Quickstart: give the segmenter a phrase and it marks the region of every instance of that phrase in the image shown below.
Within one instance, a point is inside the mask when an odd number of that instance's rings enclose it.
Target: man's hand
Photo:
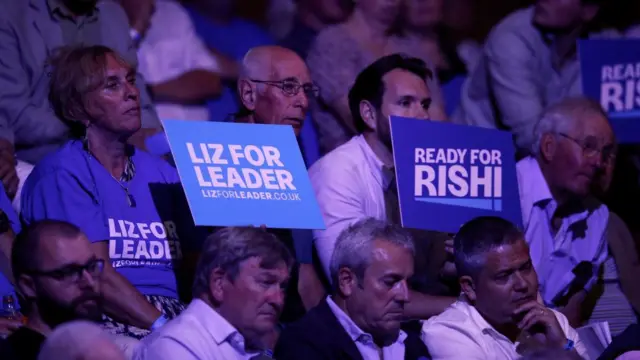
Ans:
[[[21,321],[0,317],[0,335],[4,336],[8,336],[23,325]]]
[[[14,198],[18,190],[19,180],[16,170],[16,161],[13,146],[6,140],[0,138],[0,179],[10,200]]]
[[[553,311],[536,301],[532,301],[522,305],[514,311],[514,316],[518,317],[524,315],[518,325],[522,331],[531,335],[545,347],[556,348],[561,348],[566,345],[567,339]]]
[[[152,16],[155,11],[155,0],[120,0],[121,5],[125,11],[129,20],[130,26],[143,36],[150,26]]]

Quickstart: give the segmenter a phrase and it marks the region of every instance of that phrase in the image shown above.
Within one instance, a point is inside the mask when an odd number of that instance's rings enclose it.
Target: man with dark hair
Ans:
[[[293,258],[286,246],[273,235],[261,229],[249,228],[224,228],[209,236],[205,243],[197,266],[193,290],[193,301],[178,317],[144,340],[138,347],[134,358],[138,360],[148,360],[178,359],[185,360],[208,359],[247,359],[254,355],[270,352],[274,345],[276,325],[284,304],[284,292],[293,262]]]
[[[329,264],[337,238],[341,231],[356,221],[369,217],[400,225],[400,220],[392,150],[389,116],[401,116],[428,120],[431,94],[426,82],[432,75],[422,60],[394,54],[378,59],[359,74],[349,93],[349,104],[355,124],[361,133],[317,161],[309,170],[309,175],[325,221],[326,229],[314,231],[315,245],[326,274],[329,276]],[[416,241],[417,253],[415,273],[423,277],[420,287],[438,295],[432,286],[440,274],[446,259],[444,239],[435,237]],[[444,310],[454,299],[425,295],[414,292],[407,310],[408,317],[427,318]]]
[[[31,224],[20,234],[13,245],[11,262],[17,288],[24,301],[23,312],[27,317],[27,323],[7,338],[8,350],[18,359],[36,359],[41,346],[45,339],[57,325],[80,318],[100,322],[102,314],[99,278],[104,267],[104,261],[97,258],[86,236],[75,226],[65,222],[49,220]]]
[[[441,314],[428,320],[423,326],[423,339],[434,359],[485,359],[506,360],[517,359],[526,353],[544,348],[553,348],[574,351],[583,357],[585,350],[575,330],[571,328],[566,317],[559,312],[548,308],[538,299],[538,280],[523,233],[508,221],[497,217],[480,217],[467,222],[454,237],[454,256],[462,292],[461,298]]]
[[[577,53],[577,41],[594,33],[593,28],[601,8],[611,1],[601,0],[536,0],[534,6],[514,12],[496,25],[485,42],[484,53],[463,87],[460,108],[451,116],[454,122],[478,126],[507,129],[513,133],[517,148],[523,155],[527,153],[533,141],[533,130],[544,109],[568,96],[582,95],[580,68]]]

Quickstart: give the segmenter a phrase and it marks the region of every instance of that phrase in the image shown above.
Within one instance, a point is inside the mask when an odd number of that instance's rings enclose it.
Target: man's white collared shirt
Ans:
[[[206,303],[198,299],[194,299],[188,307],[176,318],[168,323],[160,329],[141,341],[132,359],[140,360],[247,360],[259,354],[249,353],[245,351],[245,341],[243,336],[225,319]]]
[[[520,359],[521,355],[517,353],[516,349],[518,345],[496,331],[482,316],[477,310],[463,299],[460,299],[439,315],[431,318],[424,323],[422,329],[422,337],[431,355],[433,360],[484,360],[488,359],[495,360],[513,360]],[[566,337],[574,342],[575,349],[584,359],[590,359],[576,331],[570,326],[566,316],[552,309]]]

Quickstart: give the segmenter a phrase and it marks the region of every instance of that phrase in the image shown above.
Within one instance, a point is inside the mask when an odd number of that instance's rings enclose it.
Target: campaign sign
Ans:
[[[511,133],[492,129],[397,117],[391,117],[391,131],[402,223],[405,227],[456,233],[464,223],[478,216],[498,216],[506,219],[521,227],[522,220],[515,162],[515,151]]]
[[[622,39],[610,39],[608,40],[584,40],[579,43],[579,51],[583,91],[586,96],[599,100],[602,106],[606,110],[618,141],[622,143],[635,143],[640,142],[640,40]]]
[[[315,229],[324,229],[324,222],[317,202],[292,128],[287,126],[232,123],[182,121],[170,120],[163,123],[189,205],[196,225],[213,226],[253,226],[265,225],[270,228]]]

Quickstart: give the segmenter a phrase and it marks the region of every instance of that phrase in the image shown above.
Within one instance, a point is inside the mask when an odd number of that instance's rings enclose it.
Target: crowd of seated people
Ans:
[[[472,45],[455,36],[446,12],[462,8],[444,0],[299,0],[290,33],[278,41],[259,25],[239,17],[237,4],[229,0],[0,0],[0,297],[0,359],[355,359],[632,359],[640,349],[637,324],[640,297],[635,278],[640,266],[636,235],[628,224],[632,210],[618,215],[605,203],[622,165],[625,175],[639,170],[619,160],[619,145],[604,108],[582,95],[577,46],[579,39],[633,36],[640,27],[619,28],[604,20],[608,0],[539,0],[511,14],[494,27],[483,45]],[[168,119],[290,126],[299,139],[313,189],[326,226],[323,230],[273,229],[262,227],[196,227],[161,125]],[[455,234],[402,228],[389,115],[510,130],[518,153],[516,168],[523,229],[499,217],[478,217],[462,225]],[[606,322],[614,341],[597,358],[579,333],[581,327]],[[310,157],[309,144],[323,157]]]

